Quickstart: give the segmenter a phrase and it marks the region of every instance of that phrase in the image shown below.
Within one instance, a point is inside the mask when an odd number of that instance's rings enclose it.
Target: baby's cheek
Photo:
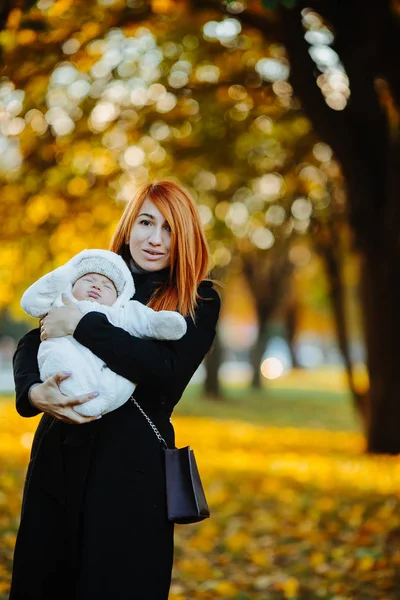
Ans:
[[[79,301],[81,300],[85,300],[86,298],[86,294],[81,292],[78,288],[77,290],[73,290],[72,293],[75,299]]]
[[[115,303],[116,299],[116,297],[113,297],[107,296],[101,303],[107,306],[111,306]]]

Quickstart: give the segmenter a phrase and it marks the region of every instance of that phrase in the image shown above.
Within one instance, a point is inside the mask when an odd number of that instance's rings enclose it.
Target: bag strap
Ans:
[[[169,448],[168,447],[167,443],[153,422],[150,418],[145,412],[133,396],[130,399],[134,404],[140,411],[146,419],[153,430],[155,434],[159,440],[164,446],[167,450]]]

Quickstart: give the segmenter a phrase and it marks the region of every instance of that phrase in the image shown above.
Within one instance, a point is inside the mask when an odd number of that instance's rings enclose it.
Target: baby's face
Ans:
[[[94,301],[107,306],[112,306],[117,298],[117,291],[112,281],[107,277],[103,275],[95,273],[88,273],[79,278],[75,283],[72,290],[73,296],[78,300],[85,300]]]

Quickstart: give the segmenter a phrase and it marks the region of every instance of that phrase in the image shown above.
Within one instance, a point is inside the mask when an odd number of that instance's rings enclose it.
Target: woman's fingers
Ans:
[[[58,418],[66,422],[73,423],[77,423],[81,424],[95,420],[99,416],[89,417],[81,415],[72,409],[74,406],[81,405],[90,400],[94,399],[99,395],[98,392],[94,392],[74,397],[66,396],[62,395],[60,391],[60,383],[72,375],[71,371],[60,371],[53,375],[46,381],[55,392],[51,392],[54,397],[52,401],[52,409],[57,412],[56,418]]]
[[[98,419],[100,416],[84,416],[79,414],[71,408],[68,407],[63,410],[62,420],[69,423],[76,424],[84,424]]]
[[[81,395],[81,396],[72,397],[68,398],[68,402],[66,404],[71,407],[83,404],[86,402],[95,398],[99,395],[97,392],[93,392],[93,393]]]
[[[47,380],[50,384],[59,388],[61,382],[65,380],[71,376],[72,372],[70,371],[59,371],[52,376]]]
[[[79,399],[72,399],[68,398],[64,404],[60,404],[56,407],[53,407],[52,414],[55,418],[71,424],[81,424],[88,423],[101,417],[99,415],[91,416],[85,416],[80,414],[73,409],[72,405],[76,405],[81,403]]]
[[[43,320],[42,320],[41,333],[45,339],[60,337],[73,334],[77,325],[83,316],[83,315],[75,303],[71,301],[67,301],[64,306],[56,308],[52,308]]]
[[[47,314],[46,316],[41,318],[39,322],[40,328],[40,337],[41,341],[43,341],[48,338],[47,334],[46,325],[46,320]]]
[[[44,320],[45,319],[41,319],[40,322],[40,340],[43,341],[46,339],[46,332]]]
[[[74,423],[83,424],[97,419],[101,417],[101,415],[89,416],[85,416],[81,415],[73,409],[73,407],[85,404],[87,401],[91,400],[99,395],[96,391],[95,393],[86,394],[76,397],[66,399],[65,405],[65,409],[63,410],[63,414]]]
[[[67,294],[62,294],[62,301],[64,305],[67,305],[74,306],[74,302],[67,296],[65,295]]]
[[[48,339],[49,335],[49,325],[47,321],[46,322],[47,316],[46,314],[46,317],[42,318],[40,322],[40,337],[41,341]]]
[[[72,374],[68,371],[61,371],[48,378],[46,381],[31,388],[30,397],[32,404],[40,410],[48,414],[54,418],[68,423],[81,424],[87,423],[100,417],[99,416],[89,417],[84,416],[75,411],[73,407],[84,403],[98,396],[97,392],[74,397],[64,396],[60,390],[60,383]]]

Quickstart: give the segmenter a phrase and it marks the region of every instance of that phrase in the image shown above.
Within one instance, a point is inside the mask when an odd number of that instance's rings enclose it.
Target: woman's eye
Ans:
[[[145,219],[144,219],[140,221],[140,224],[146,225],[146,226],[151,224],[151,222],[149,220]]]
[[[165,230],[169,232],[171,232],[171,228],[167,223],[165,226]]]

